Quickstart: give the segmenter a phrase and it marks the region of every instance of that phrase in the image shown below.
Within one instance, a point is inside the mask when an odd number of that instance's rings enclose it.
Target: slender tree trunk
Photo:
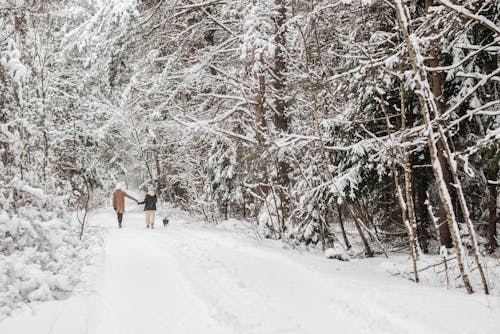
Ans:
[[[444,100],[443,99],[442,88],[443,80],[442,73],[433,71],[429,74],[431,78],[431,86],[435,99],[435,103],[439,113],[442,113]],[[440,220],[440,228],[441,244],[449,248],[453,247],[450,231],[448,225],[443,223],[447,220],[446,210],[440,202],[439,214]],[[443,138],[440,138],[437,145],[438,158],[443,169],[443,174],[444,180],[448,188],[450,183],[449,168],[447,160],[444,154]],[[430,51],[430,67],[438,67],[440,63],[440,51],[438,41],[432,41]],[[428,14],[430,8],[433,4],[433,0],[425,0],[425,10]],[[435,29],[432,29],[431,34],[436,34]]]
[[[441,244],[448,248],[452,248],[453,246],[452,239],[449,227],[446,223],[447,217],[446,209],[441,202],[439,208],[439,218],[440,240]],[[438,158],[440,162],[441,166],[443,166],[443,179],[447,187],[450,183],[450,179],[448,169],[448,164],[443,154],[443,149],[441,140],[439,141],[437,146],[438,154]],[[451,191],[450,194],[451,197]]]
[[[434,96],[434,111],[437,122],[437,126],[439,134],[438,147],[438,156],[443,169],[443,174],[446,175],[449,171],[454,184],[452,189],[448,192],[457,203],[453,206],[458,209],[460,209],[463,219],[468,231],[473,255],[479,271],[483,285],[484,292],[488,294],[489,290],[484,271],[479,258],[479,248],[476,239],[474,228],[470,216],[465,197],[458,174],[457,166],[457,162],[454,155],[452,144],[448,143],[448,133],[444,130],[443,121],[439,119],[443,111],[444,104],[442,91],[443,77],[443,73],[439,72],[432,72],[432,92]],[[431,57],[431,67],[438,67],[440,64],[439,60],[440,56],[439,46],[437,41],[432,41],[430,53]],[[432,4],[432,0],[426,0],[426,11]],[[445,179],[446,185],[448,188],[451,181]],[[435,35],[434,29],[430,32]]]
[[[289,121],[286,112],[287,103],[284,97],[285,93],[285,61],[283,51],[285,43],[285,28],[284,24],[286,19],[286,7],[283,0],[275,0],[275,5],[277,10],[277,14],[274,19],[276,25],[277,33],[275,39],[276,47],[274,61],[273,75],[274,79],[273,84],[276,96],[274,103],[274,124],[278,132],[279,137],[285,135],[288,131],[288,125]],[[290,167],[284,157],[277,157],[277,163],[278,185],[279,183],[278,195],[280,200],[281,214],[281,224],[284,225],[288,210],[288,200],[289,172]]]
[[[413,265],[415,282],[418,283],[419,281],[417,263],[418,254],[415,227],[415,220],[413,206],[413,202],[410,179],[409,175],[411,171],[408,160],[406,149],[403,149],[403,164],[405,180],[405,184],[406,200],[403,196],[402,190],[399,184],[399,174],[397,166],[395,162],[398,158],[396,150],[394,147],[391,151],[393,160],[391,167],[394,179],[396,194],[401,209],[402,221],[407,231],[411,256]],[[382,102],[381,106],[384,112],[387,128],[388,136],[392,142],[391,124],[385,103]],[[402,130],[406,129],[406,121],[404,103],[404,92],[401,90],[401,103],[402,125]]]
[[[423,253],[428,253],[428,238],[429,240],[428,229],[429,223],[428,214],[424,204],[426,199],[425,200],[426,185],[427,183],[425,174],[421,168],[414,168],[412,175],[412,181],[413,185],[412,189],[414,190],[415,208],[417,224],[417,232],[419,243],[422,249]]]
[[[243,197],[243,218],[246,218],[247,217],[246,212],[246,200],[244,194]]]
[[[264,74],[261,69],[255,74],[255,78],[257,82],[257,90],[255,98],[256,103],[255,110],[256,133],[256,137],[258,144],[261,148],[265,145],[265,141],[264,136],[266,127],[265,112],[264,104],[265,86],[265,79]],[[255,59],[255,61],[260,63],[260,67],[263,68],[263,61],[262,56],[258,59]]]
[[[254,79],[256,83],[255,102],[255,133],[257,144],[257,150],[261,155],[266,145],[266,135],[267,124],[265,116],[265,98],[266,82],[263,70],[264,62],[261,54],[258,58],[254,57],[253,62],[258,64],[257,69],[254,73]],[[259,184],[256,188],[256,193],[266,201],[266,198],[268,193],[269,187],[264,185],[261,177],[257,180]],[[260,168],[267,168],[264,166],[260,166]],[[256,205],[256,209],[260,206]],[[259,161],[260,163],[260,156]],[[267,201],[266,206],[267,208]]]
[[[155,162],[156,172],[157,179],[160,179],[161,175],[161,167],[158,152],[157,143],[156,138],[153,138],[153,145],[155,146],[154,153],[154,158]]]
[[[470,244],[471,250],[479,272],[485,294],[489,294],[489,288],[484,270],[480,259],[479,248],[476,235],[472,221],[470,217],[470,214],[460,180],[458,175],[457,164],[458,163],[454,157],[454,153],[452,152],[450,147],[447,145],[445,146],[446,152],[446,156],[450,166],[457,198],[466,227],[469,234]],[[446,139],[444,131],[438,122],[438,127],[441,137]]]
[[[424,205],[425,199],[425,194],[427,190],[427,177],[421,168],[414,168],[414,166],[418,160],[414,159],[408,154],[409,161],[407,163],[410,168],[410,173],[409,177],[411,180],[411,188],[413,193],[415,217],[416,231],[419,244],[423,253],[428,253],[428,227],[429,223],[428,219],[427,210]],[[404,95],[401,102],[402,104],[402,114],[404,110],[404,114],[405,120],[409,127],[413,127],[414,123],[414,116],[412,110],[405,108]],[[400,87],[401,94],[404,94],[404,86]]]
[[[79,199],[77,205],[77,218],[79,222],[80,226],[79,236],[79,240],[82,240],[85,230],[85,228],[88,222],[91,206],[90,208],[91,202],[92,188],[88,180],[85,180],[85,186],[83,190],[82,189],[83,193]]]
[[[499,222],[498,209],[497,205],[498,197],[498,183],[499,179],[498,175],[499,171],[499,167],[497,164],[496,167],[489,171],[486,176],[488,180],[489,200],[489,214],[487,234],[488,240],[488,250],[490,253],[494,253],[498,247],[497,230],[497,225]],[[498,52],[491,57],[490,67],[491,71],[498,67],[499,64],[498,59]],[[498,99],[498,91],[496,96]]]
[[[358,219],[352,211],[352,208],[350,208],[351,211],[351,215],[353,219],[353,222],[356,228],[364,246],[365,250],[365,255],[368,257],[372,257],[375,255],[374,254],[370,246],[366,237],[363,232],[362,228],[358,220]]]
[[[416,265],[416,261],[419,257],[421,253],[416,231],[417,226],[412,186],[413,183],[412,178],[412,167],[410,161],[409,154],[405,145],[403,145],[402,152],[402,157],[404,173],[405,189],[406,202],[408,217],[408,222],[406,225],[409,235],[413,261],[416,274],[415,277],[416,282],[419,282]],[[401,99],[400,103],[401,113],[401,122],[403,132],[406,128],[406,113],[404,87],[404,83],[400,82]],[[390,124],[389,120],[386,114],[388,124]]]
[[[338,214],[339,222],[341,229],[342,234],[345,245],[348,250],[352,247],[347,236],[345,229],[345,227],[342,215],[342,209],[340,205],[338,203],[337,205],[337,210]]]
[[[424,121],[433,172],[435,177],[441,204],[445,210],[448,224],[457,256],[458,267],[465,287],[468,293],[474,293],[470,282],[468,269],[463,265],[466,261],[465,254],[465,250],[462,243],[451,197],[444,177],[443,168],[438,157],[437,147],[435,142],[435,138],[443,137],[441,131],[436,135],[432,123],[431,112],[437,113],[430,88],[427,81],[427,74],[423,69],[420,58],[418,60],[416,52],[417,48],[413,43],[417,41],[410,39],[409,27],[409,18],[405,14],[409,12],[407,7],[402,5],[401,0],[392,0],[395,5],[398,24],[404,38],[410,58],[413,74],[415,78],[415,84]]]
[[[443,262],[445,269],[446,281],[446,285],[448,289],[449,286],[449,280],[448,271],[447,256],[448,256],[447,252],[447,248],[442,245],[440,241],[441,240],[440,235],[440,230],[438,222],[433,212],[433,208],[430,202],[429,194],[427,192],[426,196],[427,200],[427,207],[429,215],[429,217],[433,224],[435,230],[437,234],[438,245],[439,247],[439,252],[443,257]],[[443,252],[441,251],[444,250]]]
[[[489,206],[488,204],[489,212],[489,216],[487,233],[488,239],[488,250],[490,253],[494,253],[498,247],[497,238],[496,239],[497,233],[497,225],[498,221],[497,206],[498,193],[497,188],[497,184],[490,182],[488,183],[489,197]]]
[[[358,216],[354,214],[353,216],[355,221],[361,229],[366,231],[370,236],[378,245],[386,257],[387,258],[389,258],[388,254],[382,243],[380,241],[374,232],[369,229]]]

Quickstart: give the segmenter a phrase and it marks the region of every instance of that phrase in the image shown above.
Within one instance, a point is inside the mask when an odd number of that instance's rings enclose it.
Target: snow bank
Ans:
[[[437,255],[432,255],[422,254],[417,264],[419,272],[420,285],[463,290],[463,283],[460,277],[458,268],[455,256],[448,257],[445,263],[443,256]],[[413,270],[410,259],[408,255],[401,255],[391,254],[390,259],[381,261],[377,266],[379,270],[391,276],[401,277],[409,280],[413,280]],[[480,258],[485,269],[488,283],[491,295],[500,296],[500,259],[488,256]],[[482,293],[482,285],[475,265],[472,257],[468,257],[466,263],[470,268],[471,274],[469,277],[476,292]]]
[[[55,219],[45,222],[38,220],[31,221],[17,216],[9,217],[6,212],[0,210],[0,320],[10,315],[13,311],[31,302],[64,299],[74,288],[79,281],[83,270],[93,257],[89,256],[102,243],[100,233],[88,233],[82,242],[78,239],[77,226],[61,219]]]
[[[312,243],[308,245],[297,243],[295,239],[285,239],[279,240],[263,239],[266,235],[266,226],[258,225],[246,220],[233,218],[216,223],[206,221],[199,217],[195,217],[188,213],[165,202],[159,211],[158,217],[168,217],[172,226],[195,225],[210,230],[217,231],[220,236],[229,235],[233,238],[242,242],[252,239],[273,248],[285,249],[295,255],[301,257],[307,254],[318,258],[322,257],[347,263],[336,262],[335,266],[341,266],[345,270],[352,267],[364,270],[368,273],[385,277],[392,277],[412,281],[414,277],[411,259],[407,253],[389,252],[389,260],[381,256],[365,259],[362,243],[348,222],[346,224],[348,237],[352,246],[350,250],[346,249],[342,241],[338,240],[329,248],[322,252],[320,243]],[[460,278],[456,262],[453,256],[449,256],[445,269],[442,256],[436,255],[421,254],[418,264],[420,283],[416,288],[423,286],[454,289],[463,292],[463,284]],[[486,270],[491,293],[495,296],[500,296],[500,259],[489,256],[481,259]],[[475,288],[476,292],[481,293],[481,285],[472,258],[468,258],[467,262],[471,269],[472,274],[470,278]],[[332,234],[341,236],[340,226],[331,226]]]

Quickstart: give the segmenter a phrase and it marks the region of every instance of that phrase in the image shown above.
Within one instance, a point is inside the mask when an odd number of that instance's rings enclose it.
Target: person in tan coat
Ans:
[[[122,191],[123,186],[120,184],[118,184],[115,191],[113,193],[113,207],[117,215],[119,227],[120,229],[122,226],[123,214],[125,210],[125,197],[127,197],[137,202],[138,202],[137,199],[136,199],[128,194],[123,190]]]

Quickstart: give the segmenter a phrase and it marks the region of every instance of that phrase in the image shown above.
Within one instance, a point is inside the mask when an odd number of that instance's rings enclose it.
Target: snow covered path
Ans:
[[[109,227],[102,262],[96,269],[94,282],[89,282],[74,296],[66,300],[36,305],[33,310],[21,313],[0,323],[0,334],[49,333],[53,334],[80,333],[100,334],[213,333],[396,333],[498,333],[500,329],[500,297],[468,296],[462,292],[419,286],[401,279],[388,277],[370,265],[370,260],[344,263],[282,249],[278,242],[267,241],[260,243],[241,233],[216,230],[212,227],[186,223],[180,218],[174,218],[166,230],[158,224],[155,230],[144,229],[142,212],[125,215],[125,228],[117,230],[112,214],[102,212],[95,220]]]

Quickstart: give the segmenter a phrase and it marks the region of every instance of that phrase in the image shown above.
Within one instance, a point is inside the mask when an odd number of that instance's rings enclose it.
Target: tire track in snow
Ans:
[[[404,321],[399,321],[393,317],[388,317],[386,313],[366,306],[362,302],[353,306],[355,297],[352,293],[345,293],[338,289],[332,290],[331,286],[339,282],[322,280],[318,273],[314,273],[283,255],[268,249],[248,245],[239,247],[231,237],[223,236],[211,231],[188,230],[187,234],[191,237],[196,236],[196,243],[212,249],[225,249],[227,252],[217,252],[222,256],[228,252],[235,251],[240,253],[238,259],[253,258],[252,262],[257,268],[261,261],[270,262],[268,269],[280,268],[273,276],[264,275],[258,283],[251,281],[245,284],[249,287],[253,284],[253,292],[265,298],[274,295],[274,291],[284,288],[287,292],[282,302],[279,297],[269,300],[275,304],[284,303],[294,304],[295,317],[300,319],[300,313],[309,307],[319,314],[309,318],[319,318],[312,322],[321,326],[313,330],[308,329],[312,325],[304,327],[302,333],[309,333],[327,332],[331,330],[322,319],[330,319],[337,326],[346,327],[343,329],[350,333],[408,333],[415,332],[414,326],[406,326]],[[266,292],[260,291],[261,286],[266,288]],[[184,241],[187,245],[190,241],[188,237]],[[288,283],[288,287],[279,286]],[[210,254],[210,251],[205,251],[204,254]],[[306,317],[305,321],[313,320]],[[226,272],[231,276],[231,271]],[[278,284],[273,283],[282,281]]]
[[[362,304],[353,306],[353,294],[329,288],[335,282],[326,282],[300,265],[279,254],[246,245],[237,245],[237,241],[210,231],[184,226],[180,229],[171,229],[167,234],[164,246],[168,251],[176,254],[175,258],[183,263],[180,269],[196,290],[209,303],[213,304],[219,314],[218,319],[229,324],[240,333],[284,332],[291,333],[315,333],[330,332],[333,326],[342,328],[347,333],[408,333],[421,332],[413,324],[407,325],[404,319],[398,319],[384,312]],[[433,333],[432,329],[425,327],[426,333]],[[252,279],[245,279],[245,275],[252,276]],[[254,276],[248,271],[255,271]]]

